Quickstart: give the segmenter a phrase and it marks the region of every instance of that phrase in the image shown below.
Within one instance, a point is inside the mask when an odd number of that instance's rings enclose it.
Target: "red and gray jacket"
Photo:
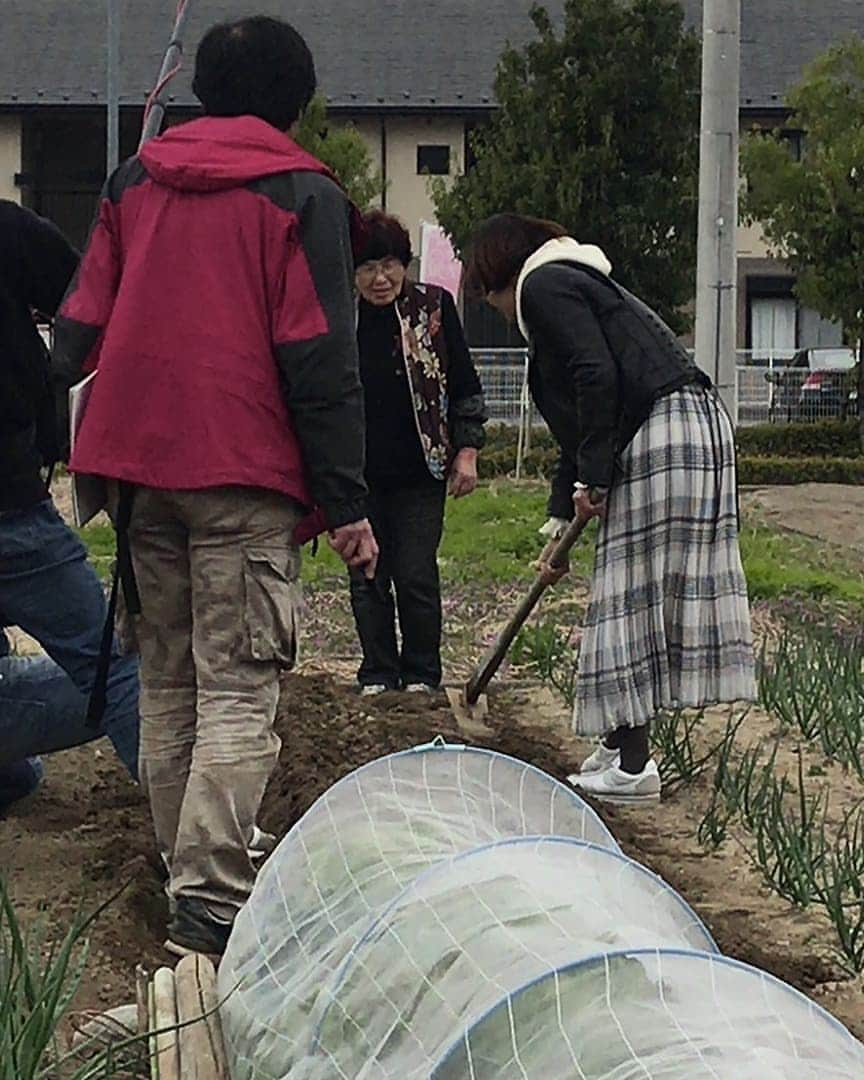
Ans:
[[[69,386],[94,367],[98,371],[70,465],[72,470],[158,488],[187,491],[231,484],[277,490],[318,511],[320,526],[334,528],[365,516],[363,403],[354,330],[352,227],[356,211],[325,167],[265,121],[246,117],[201,119],[173,128],[120,167],[107,184],[86,253],[56,323],[54,367],[59,384]]]

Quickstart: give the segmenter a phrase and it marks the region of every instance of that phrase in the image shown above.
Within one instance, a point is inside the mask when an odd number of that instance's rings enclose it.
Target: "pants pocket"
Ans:
[[[256,661],[276,662],[285,667],[292,667],[297,660],[299,616],[301,593],[299,581],[299,552],[282,549],[246,549],[244,567],[245,611],[244,616],[248,657]]]

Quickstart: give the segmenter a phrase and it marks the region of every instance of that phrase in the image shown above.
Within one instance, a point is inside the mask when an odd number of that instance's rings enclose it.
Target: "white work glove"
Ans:
[[[533,567],[540,572],[547,586],[554,585],[566,575],[569,569],[569,564],[566,560],[563,565],[554,569],[549,565],[549,561],[561,537],[570,523],[565,519],[550,517],[547,521],[539,530],[540,535],[547,541],[538,560]]]
[[[550,517],[546,522],[539,530],[539,534],[547,540],[555,540],[560,539],[569,524],[568,520],[555,517]]]

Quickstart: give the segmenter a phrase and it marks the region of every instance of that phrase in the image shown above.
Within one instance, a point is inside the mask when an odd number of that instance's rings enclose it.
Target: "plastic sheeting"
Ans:
[[[313,1015],[330,980],[385,906],[428,867],[454,856],[507,838],[551,834],[590,841],[617,852],[617,844],[595,813],[570,789],[526,763],[484,750],[434,745],[379,759],[342,780],[322,796],[281,842],[261,873],[252,896],[238,917],[219,974],[222,1020],[234,1080],[286,1078],[306,1057],[316,1030]],[[331,1080],[357,1072],[323,1072]]]
[[[303,1077],[358,1076],[389,1077],[404,1080],[426,1078],[452,1042],[453,1032],[479,1019],[501,997],[563,963],[627,945],[669,945],[714,950],[714,942],[696,915],[659,877],[619,853],[582,842],[554,839],[504,841],[443,862],[417,879],[376,919],[322,996],[323,1009],[311,1055],[297,1075]]]
[[[598,956],[547,974],[503,1000],[460,1038],[432,1075],[432,1080],[509,1080],[568,1077],[604,1080],[843,1080],[864,1077],[864,1048],[830,1015],[794,989],[762,971],[724,957],[695,952],[658,950],[649,952],[629,951]]]
[[[776,978],[720,956],[704,925],[682,899],[655,874],[624,856],[598,816],[570,789],[529,765],[489,751],[436,744],[378,760],[342,780],[317,801],[271,855],[237,921],[219,972],[222,1023],[232,1080],[644,1080],[771,1080],[864,1077],[864,1047],[822,1010]]]

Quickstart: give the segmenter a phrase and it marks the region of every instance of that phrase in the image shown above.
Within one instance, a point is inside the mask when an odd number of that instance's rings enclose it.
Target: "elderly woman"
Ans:
[[[734,440],[730,420],[710,382],[655,313],[611,278],[611,266],[600,248],[575,242],[557,224],[507,213],[487,220],[474,235],[468,275],[493,307],[517,323],[531,350],[529,377],[533,397],[562,451],[550,513],[601,517],[590,603],[581,645],[574,728],[578,734],[603,738],[571,781],[582,792],[613,802],[650,802],[660,797],[660,777],[649,751],[649,724],[663,710],[755,699],[754,662],[747,592],[738,543]],[[572,506],[560,506],[563,483],[572,491]]]
[[[365,216],[365,246],[357,261],[356,282],[359,298],[357,329],[361,378],[365,395],[367,435],[366,479],[370,491],[369,514],[381,550],[377,572],[371,583],[360,573],[351,573],[352,607],[364,657],[357,676],[362,694],[371,695],[398,688],[413,692],[437,689],[441,680],[441,606],[437,554],[442,532],[446,492],[457,498],[470,494],[477,482],[477,454],[484,442],[485,411],[481,386],[470,356],[452,295],[440,287],[407,282],[406,271],[412,257],[409,234],[397,219],[377,211]],[[397,643],[396,610],[401,633],[401,650]]]

